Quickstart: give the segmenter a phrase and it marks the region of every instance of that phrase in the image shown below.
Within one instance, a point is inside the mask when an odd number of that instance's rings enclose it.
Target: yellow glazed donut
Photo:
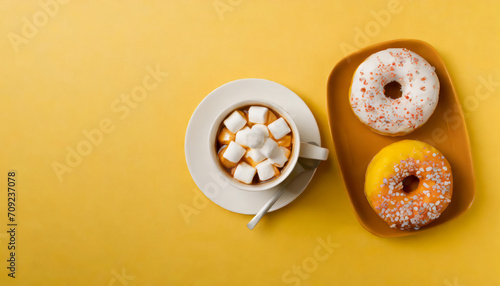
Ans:
[[[371,206],[380,217],[388,223],[390,227],[403,230],[418,229],[439,217],[451,201],[453,186],[451,167],[445,157],[434,147],[424,142],[413,140],[403,140],[387,146],[377,153],[369,164],[366,172],[365,183],[365,194]],[[408,193],[404,184],[411,179],[418,178],[418,187]]]
[[[380,134],[392,136],[399,136],[408,134],[424,124],[433,113],[437,105],[439,97],[439,81],[434,69],[428,62],[417,54],[407,49],[388,49],[376,53],[367,58],[356,70],[353,77],[349,96],[351,107],[358,119],[374,131]],[[394,99],[385,96],[385,86],[391,82],[398,82],[401,86],[402,97]]]

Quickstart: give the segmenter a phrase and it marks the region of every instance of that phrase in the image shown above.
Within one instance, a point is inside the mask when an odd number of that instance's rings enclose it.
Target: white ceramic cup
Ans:
[[[231,105],[224,109],[216,118],[213,123],[209,133],[208,151],[217,168],[216,172],[223,178],[235,187],[243,190],[252,191],[260,191],[267,190],[276,186],[285,180],[290,174],[296,165],[299,157],[320,160],[326,160],[328,156],[328,149],[300,141],[300,135],[297,127],[291,116],[282,108],[278,105],[270,101],[260,100],[244,100]],[[279,176],[267,182],[256,184],[246,184],[238,181],[228,174],[220,164],[216,148],[216,137],[223,120],[234,111],[243,107],[253,105],[258,105],[267,107],[277,113],[286,120],[292,132],[293,140],[291,154],[288,161]]]

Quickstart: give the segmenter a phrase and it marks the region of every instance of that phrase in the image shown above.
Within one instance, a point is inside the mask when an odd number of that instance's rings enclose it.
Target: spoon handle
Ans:
[[[297,168],[301,170],[294,170],[286,182],[284,182],[271,198],[266,203],[259,211],[254,217],[247,225],[247,227],[251,230],[253,229],[262,218],[270,209],[281,196],[283,194],[290,182],[292,182],[298,174],[299,174],[304,170],[301,168]]]
[[[281,196],[284,192],[286,189],[287,184],[281,186],[271,199],[267,201],[267,202],[247,225],[248,228],[252,230],[257,224],[261,219],[269,210]]]

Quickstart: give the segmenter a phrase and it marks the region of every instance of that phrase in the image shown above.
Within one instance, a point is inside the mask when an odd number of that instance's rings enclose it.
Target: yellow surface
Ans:
[[[423,285],[500,285],[500,242],[498,175],[498,154],[500,91],[500,26],[498,1],[370,1],[264,1],[226,0],[204,1],[123,1],[65,0],[65,5],[51,0],[29,1],[4,0],[0,12],[0,56],[0,175],[4,184],[0,202],[0,278],[0,285]],[[325,109],[326,79],[332,68],[346,53],[369,44],[397,38],[417,38],[432,44],[444,58],[466,113],[477,177],[477,197],[471,209],[455,220],[421,234],[398,239],[375,238],[358,224],[343,186],[333,155],[322,165],[305,193],[289,206],[265,217],[253,232],[245,227],[251,217],[230,212],[208,201],[197,188],[188,171],[184,156],[184,136],[190,116],[202,99],[217,86],[235,79],[253,77],[270,79],[289,87],[303,98],[317,118],[325,146],[333,150]],[[17,171],[17,266],[15,279],[7,277],[7,171]],[[71,151],[78,149],[85,154],[79,161]],[[85,132],[92,132],[95,144],[88,143]],[[44,9],[39,3],[53,3]]]

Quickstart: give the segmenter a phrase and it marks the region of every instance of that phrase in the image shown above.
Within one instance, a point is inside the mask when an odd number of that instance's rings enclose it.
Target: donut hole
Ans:
[[[402,181],[403,185],[403,190],[405,193],[409,193],[417,189],[419,184],[419,178],[413,175],[411,175],[407,177]]]
[[[385,96],[391,99],[396,99],[401,97],[402,95],[401,89],[401,85],[397,82],[396,81],[392,81],[384,86],[384,92]]]

